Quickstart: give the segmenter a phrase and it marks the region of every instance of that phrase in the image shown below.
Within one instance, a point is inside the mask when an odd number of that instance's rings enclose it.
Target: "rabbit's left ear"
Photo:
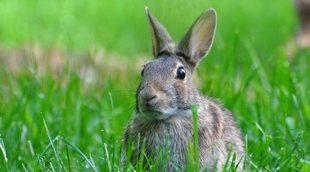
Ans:
[[[202,57],[204,57],[209,51],[212,45],[215,33],[216,27],[216,13],[214,9],[210,9],[201,14],[194,23],[181,41],[178,46],[178,51],[182,52],[190,63],[196,65]]]

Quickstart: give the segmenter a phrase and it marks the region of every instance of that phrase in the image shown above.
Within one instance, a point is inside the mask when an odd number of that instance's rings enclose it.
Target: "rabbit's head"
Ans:
[[[199,61],[207,54],[211,47],[214,37],[216,25],[216,12],[212,9],[210,9],[200,15],[191,27],[179,44],[174,44],[168,32],[150,12],[146,7],[146,11],[152,31],[152,39],[154,60],[144,65],[144,68],[141,72],[142,77],[141,82],[137,90],[136,98],[137,102],[136,110],[139,115],[141,115],[147,119],[152,119],[159,120],[168,118],[175,115],[191,115],[191,106],[197,99],[198,94],[192,83],[192,76],[195,68]]]

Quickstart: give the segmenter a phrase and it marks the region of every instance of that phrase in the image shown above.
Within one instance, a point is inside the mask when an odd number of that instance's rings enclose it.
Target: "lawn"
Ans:
[[[293,38],[299,27],[292,2],[288,0],[253,0],[217,1],[213,0],[179,1],[175,0],[167,1],[109,1],[55,0],[44,1],[26,0],[22,1],[12,0],[1,0],[0,5],[0,171],[117,171],[121,169],[120,160],[121,137],[124,128],[130,119],[135,106],[135,90],[139,83],[142,64],[152,58],[151,49],[151,40],[149,28],[143,6],[149,6],[153,13],[167,28],[175,40],[179,40],[198,15],[210,7],[215,8],[218,14],[218,22],[216,36],[211,52],[200,64],[196,73],[196,81],[200,91],[204,94],[217,99],[233,112],[236,122],[241,129],[246,145],[247,154],[246,169],[250,171],[310,171],[310,165],[310,54],[309,50],[295,52],[293,57],[288,58],[286,46]],[[130,166],[124,171],[133,171]]]

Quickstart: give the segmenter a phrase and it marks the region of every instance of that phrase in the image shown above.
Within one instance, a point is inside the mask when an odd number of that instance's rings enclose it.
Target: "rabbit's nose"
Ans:
[[[156,100],[157,96],[157,95],[149,90],[142,90],[142,92],[140,94],[141,98],[140,96],[141,100],[140,98],[142,104],[145,104],[143,105],[147,107],[151,106],[151,105],[155,98]]]
[[[149,96],[144,98],[145,102],[146,105],[149,106],[151,101],[157,97],[156,95],[152,95],[154,96]]]

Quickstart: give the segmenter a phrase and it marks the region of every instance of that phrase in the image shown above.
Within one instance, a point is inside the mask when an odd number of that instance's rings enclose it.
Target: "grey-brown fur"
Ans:
[[[163,170],[170,171],[184,170],[186,165],[186,156],[189,143],[193,141],[193,125],[191,107],[192,104],[198,104],[198,123],[199,155],[200,167],[213,171],[217,169],[221,169],[227,160],[229,152],[236,154],[236,161],[241,162],[238,169],[241,170],[244,156],[244,146],[241,136],[240,130],[236,127],[231,113],[220,104],[212,99],[201,96],[198,92],[192,81],[192,76],[195,68],[201,59],[210,49],[213,41],[216,25],[216,16],[215,11],[211,9],[203,13],[196,21],[187,33],[179,45],[173,44],[171,38],[166,30],[147,9],[147,12],[152,30],[153,48],[153,54],[155,59],[145,65],[142,78],[136,94],[137,103],[133,118],[126,128],[123,138],[124,146],[124,162],[126,157],[134,165],[139,161],[140,156],[145,156],[149,159],[154,160],[164,153],[167,155],[167,160],[162,160],[159,165]],[[185,78],[180,78],[178,71],[183,67],[186,73]],[[125,153],[129,150],[129,145],[133,145],[133,151],[130,157]],[[140,155],[143,145],[145,148],[144,155]],[[148,169],[147,161],[144,166]]]

